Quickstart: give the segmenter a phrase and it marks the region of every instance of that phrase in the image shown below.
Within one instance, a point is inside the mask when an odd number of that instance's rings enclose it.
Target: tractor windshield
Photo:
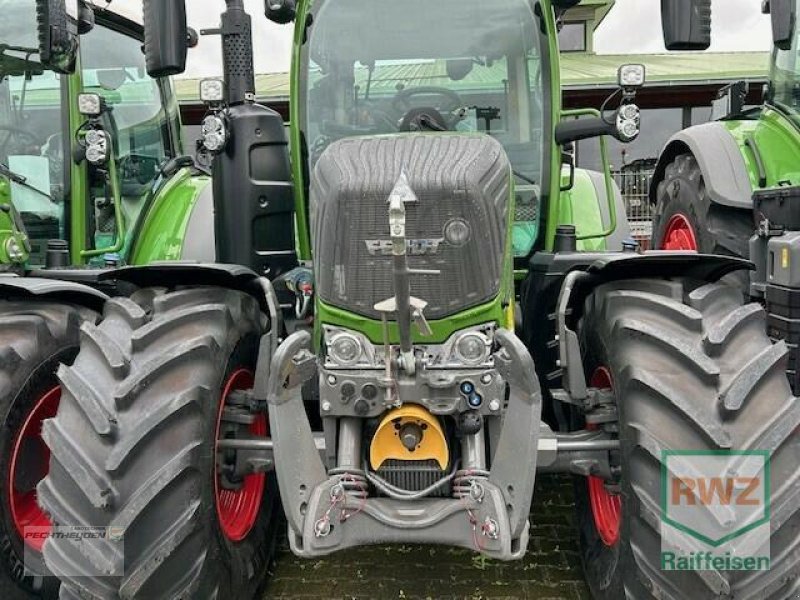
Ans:
[[[167,160],[177,155],[173,131],[177,131],[178,107],[169,82],[152,79],[147,75],[141,39],[109,27],[99,25],[81,38],[81,58],[83,90],[99,94],[104,98],[108,111],[105,124],[115,142],[115,154],[118,166],[124,218],[128,226],[135,222],[159,173],[159,167]],[[95,243],[97,247],[109,245],[115,236],[113,206],[107,201],[105,185],[100,185],[91,190],[96,209],[95,220],[96,226]]]
[[[771,81],[770,100],[775,103],[795,113],[800,113],[800,26],[795,26],[794,40],[790,49],[786,50],[774,49],[770,80]],[[800,0],[792,0],[795,4],[795,14],[800,15]]]
[[[42,68],[39,61],[35,8],[34,1],[0,1],[0,80],[0,203],[14,205],[20,213],[32,243],[31,262],[39,262],[47,239],[64,239],[64,200],[67,193],[65,165],[65,139],[62,133],[66,124],[62,100],[65,87],[61,77]]]
[[[515,255],[528,254],[537,234],[537,211],[543,171],[544,90],[542,49],[538,23],[529,0],[496,0],[490,3],[455,0],[412,0],[404,2],[393,0],[321,0],[313,9],[313,22],[302,50],[306,69],[301,75],[301,121],[311,169],[328,144],[343,137],[420,131],[481,132],[492,136],[503,144],[516,174],[517,208],[514,236]]]

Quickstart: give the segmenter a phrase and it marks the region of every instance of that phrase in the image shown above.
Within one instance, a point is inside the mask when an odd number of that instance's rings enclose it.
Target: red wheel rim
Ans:
[[[42,551],[46,536],[38,536],[28,539],[25,535],[25,529],[29,527],[44,527],[48,533],[52,525],[48,516],[38,505],[35,485],[30,489],[21,489],[24,479],[21,468],[35,468],[43,477],[49,469],[50,452],[41,435],[43,421],[56,416],[61,394],[61,386],[56,386],[40,396],[27,416],[12,445],[8,477],[9,500],[11,516],[18,533],[26,545],[38,552]]]
[[[685,214],[679,213],[672,216],[668,222],[662,243],[662,250],[683,251],[698,251],[698,246],[694,229]]]
[[[588,476],[588,485],[589,499],[596,530],[603,543],[610,547],[616,545],[619,540],[621,520],[621,499],[619,495],[613,495],[606,489],[604,479],[593,476]],[[591,387],[606,389],[613,389],[613,382],[610,371],[605,367],[600,367],[595,370],[590,382]],[[587,425],[587,430],[594,427]]]
[[[220,484],[218,475],[215,471],[214,478],[216,507],[218,519],[224,535],[231,541],[237,542],[246,538],[256,522],[262,502],[266,481],[266,473],[258,473],[245,476],[243,484],[236,490],[224,489]],[[238,369],[231,374],[223,388],[218,416],[215,439],[219,439],[222,414],[228,395],[235,390],[252,389],[254,382],[254,377],[251,371],[244,369]],[[258,414],[248,430],[251,434],[263,437],[269,432],[265,414]]]

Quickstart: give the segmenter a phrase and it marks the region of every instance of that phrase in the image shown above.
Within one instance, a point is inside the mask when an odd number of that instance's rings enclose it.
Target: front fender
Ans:
[[[684,154],[693,154],[703,174],[707,191],[712,201],[723,206],[746,209],[752,208],[753,185],[741,148],[726,126],[720,122],[712,122],[688,128],[674,135],[668,142],[661,154],[653,177],[649,195],[651,204],[657,203],[657,189],[660,182],[664,180],[667,166],[674,161],[677,156]]]
[[[97,312],[102,312],[104,304],[110,298],[106,294],[91,287],[70,281],[35,277],[23,277],[8,274],[0,276],[0,298],[21,297],[47,299],[83,306]]]

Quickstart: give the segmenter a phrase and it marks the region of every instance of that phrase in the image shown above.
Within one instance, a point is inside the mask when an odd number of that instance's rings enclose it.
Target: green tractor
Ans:
[[[37,503],[36,486],[48,470],[49,453],[40,436],[43,422],[57,413],[61,387],[55,375],[59,364],[69,364],[77,354],[83,325],[97,322],[109,295],[121,292],[99,280],[100,273],[111,265],[186,258],[213,260],[213,253],[198,240],[212,235],[211,221],[195,216],[212,211],[210,177],[194,167],[192,159],[183,154],[178,104],[169,79],[152,79],[146,71],[141,10],[96,7],[72,1],[49,14],[47,4],[30,0],[4,0],[0,5],[0,206],[0,494],[0,598],[56,597],[59,582],[45,566],[41,551],[52,521]],[[195,245],[184,241],[191,230]]]
[[[792,267],[798,260],[795,238],[800,227],[796,205],[800,190],[800,41],[797,27],[800,4],[795,0],[771,0],[763,3],[764,11],[771,15],[774,44],[763,104],[757,107],[746,107],[747,83],[741,82],[723,88],[714,104],[715,121],[683,130],[668,142],[659,159],[650,191],[650,200],[654,208],[654,247],[667,250],[689,250],[748,258],[756,265],[752,274],[744,271],[728,278],[729,283],[740,289],[744,296],[764,304],[768,315],[768,329],[770,337],[787,341],[792,351],[787,371],[793,391],[800,392],[800,371],[797,367],[800,326],[794,308],[799,298],[800,282]],[[710,0],[693,2],[710,15]],[[683,7],[688,20],[690,5]]]
[[[250,19],[241,0],[228,0],[217,33],[222,36],[225,82],[204,81],[203,141],[213,159],[213,234],[201,241],[214,250],[215,261],[145,264],[105,270],[97,280],[116,289],[97,323],[85,323],[77,358],[57,371],[62,390],[57,414],[42,425],[51,467],[37,488],[39,501],[60,531],[102,527],[103,536],[50,535],[43,550],[46,566],[61,579],[63,598],[251,598],[262,588],[284,515],[290,548],[307,559],[372,543],[448,544],[507,561],[526,554],[537,471],[575,475],[576,507],[586,577],[595,598],[793,598],[800,589],[797,538],[800,516],[797,493],[800,411],[781,369],[788,349],[768,340],[761,307],[747,304],[719,279],[749,265],[742,259],[693,253],[639,253],[627,237],[620,201],[608,171],[596,175],[575,169],[570,148],[574,141],[607,135],[630,141],[639,131],[635,92],[645,81],[641,65],[620,69],[620,106],[612,111],[563,111],[559,85],[558,22],[575,0],[434,1],[267,0],[266,17],[294,26],[290,141],[278,114],[255,103]],[[771,571],[662,571],[659,498],[666,451],[716,453],[755,450],[771,456]],[[179,71],[187,25],[183,0],[145,0],[145,43],[148,71],[155,77]],[[689,45],[699,34],[680,19],[669,35]],[[680,15],[679,4],[664,3],[667,24]],[[741,466],[735,461],[724,473],[733,478]]]

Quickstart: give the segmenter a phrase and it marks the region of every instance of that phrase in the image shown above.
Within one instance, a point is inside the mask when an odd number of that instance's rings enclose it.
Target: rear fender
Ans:
[[[188,260],[212,263],[215,259],[215,250],[212,193],[209,177],[197,174],[193,169],[182,169],[165,183],[143,211],[128,241],[130,252],[126,252],[126,263],[134,265],[144,265],[159,261],[171,261]]]
[[[576,226],[578,236],[602,232],[610,227],[611,219],[609,204],[606,193],[605,177],[603,173],[582,169],[576,169],[572,188],[561,193],[559,224],[572,224]],[[622,196],[616,183],[612,182],[617,223],[615,231],[607,237],[600,237],[578,241],[578,251],[622,250],[622,242],[632,237]]]

